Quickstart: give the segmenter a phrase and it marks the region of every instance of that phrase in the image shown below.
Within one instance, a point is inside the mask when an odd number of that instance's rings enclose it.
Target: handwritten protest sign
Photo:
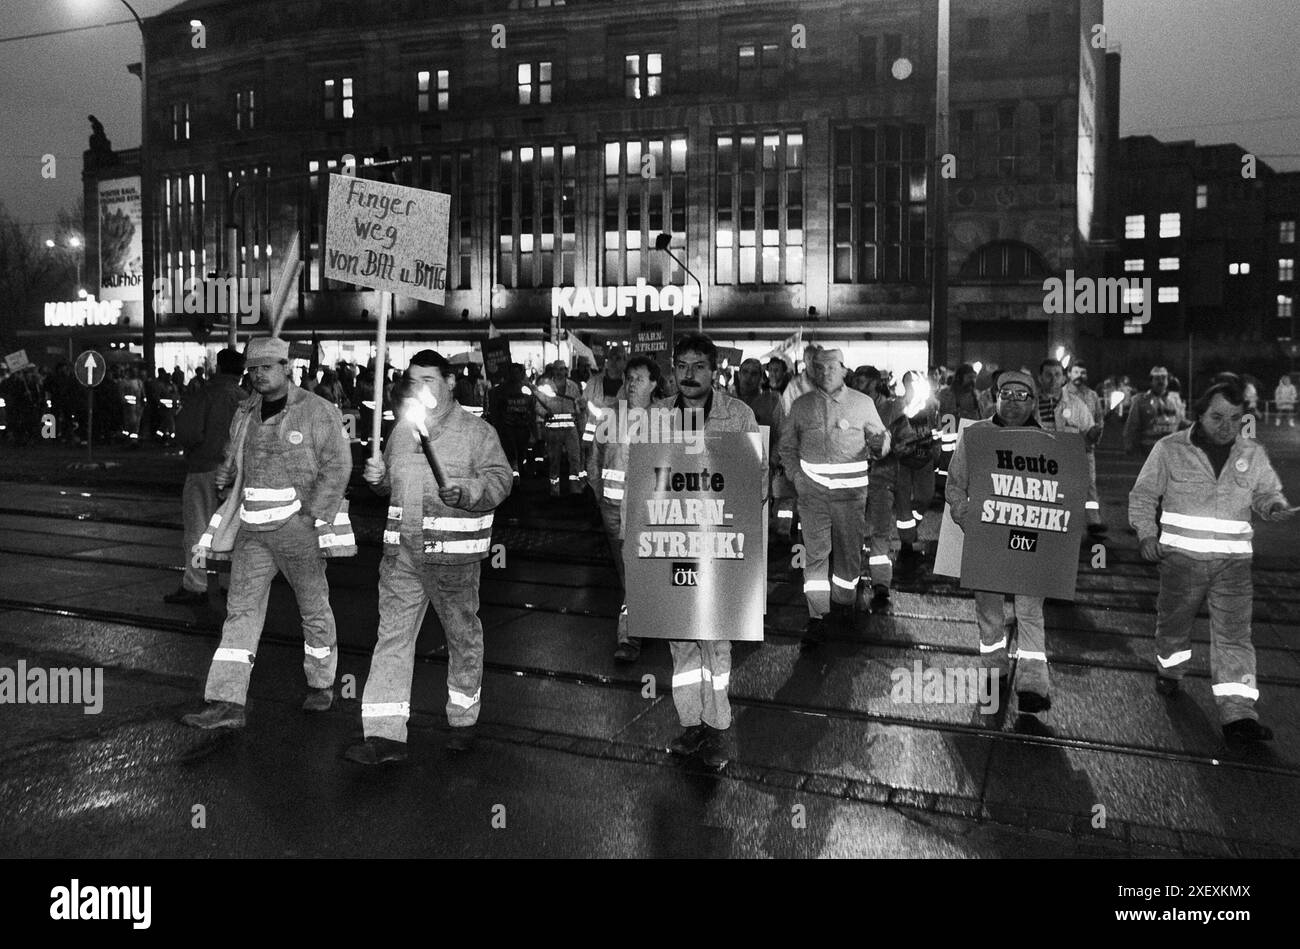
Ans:
[[[450,195],[343,175],[330,175],[327,240],[324,273],[325,277],[363,287],[440,304],[445,304],[446,273],[450,202]]]
[[[637,637],[700,640],[762,640],[767,565],[764,537],[762,442],[756,434],[708,433],[700,443],[635,443],[630,448],[627,469],[627,498],[624,555],[630,635]]]

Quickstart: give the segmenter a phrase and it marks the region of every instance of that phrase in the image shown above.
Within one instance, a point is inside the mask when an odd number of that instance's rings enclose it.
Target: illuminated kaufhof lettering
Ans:
[[[675,314],[689,313],[700,305],[699,288],[670,285],[660,288],[652,287],[643,279],[638,279],[636,286],[598,287],[552,287],[552,316],[623,316],[630,312],[671,312]]]
[[[44,312],[44,322],[46,326],[118,325],[122,315],[122,301],[118,300],[97,301],[93,296],[85,300],[66,302],[46,302]]]

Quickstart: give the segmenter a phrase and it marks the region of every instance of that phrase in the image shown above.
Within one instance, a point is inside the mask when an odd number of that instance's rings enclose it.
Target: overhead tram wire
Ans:
[[[73,27],[5,37],[0,37],[0,43],[8,43],[87,31],[124,25],[134,25],[135,21],[131,19],[125,19],[78,27]]]

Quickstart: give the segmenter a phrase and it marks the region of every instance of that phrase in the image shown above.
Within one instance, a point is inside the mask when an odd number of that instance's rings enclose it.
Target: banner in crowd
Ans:
[[[634,314],[631,319],[628,353],[629,357],[641,354],[649,355],[659,364],[665,376],[671,375],[672,352],[674,341],[674,318],[671,313],[661,312],[660,313]]]
[[[632,443],[628,457],[624,547],[629,633],[633,637],[690,640],[729,640],[762,641],[766,588],[765,533],[761,436],[754,433],[711,433],[688,441]],[[652,437],[662,429],[652,417],[644,429]]]
[[[5,356],[5,363],[10,372],[18,372],[32,365],[25,349],[21,349]],[[56,349],[56,352],[61,352],[61,349]]]
[[[139,176],[102,180],[98,184],[98,210],[99,300],[143,301],[143,233],[141,203],[141,180]]]
[[[511,357],[510,343],[508,339],[503,337],[488,338],[482,343],[481,348],[485,378],[492,379],[499,373],[508,373]]]
[[[783,358],[793,369],[802,357],[802,328],[799,328],[796,332],[759,358],[764,364],[773,357]]]
[[[441,304],[445,301],[450,195],[349,176],[331,174],[330,179],[327,236],[323,276],[358,286]]]
[[[966,523],[961,566],[961,584],[964,588],[1074,600],[1078,569],[1080,537],[1085,528],[1085,504],[1088,487],[1088,471],[1083,436],[1076,433],[1049,433],[1033,428],[978,427],[962,434],[968,462],[970,510]]]

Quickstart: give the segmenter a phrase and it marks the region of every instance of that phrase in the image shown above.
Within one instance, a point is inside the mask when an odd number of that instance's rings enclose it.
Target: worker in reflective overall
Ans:
[[[825,619],[834,605],[837,612],[851,619],[858,589],[863,541],[866,531],[866,508],[871,460],[889,452],[889,437],[872,398],[845,385],[845,370],[840,349],[817,350],[810,367],[815,389],[796,398],[784,419],[778,446],[784,475],[796,490],[805,546],[804,591],[810,616],[801,647],[808,650],[824,642],[827,632]]]
[[[1263,446],[1241,434],[1246,397],[1239,382],[1224,382],[1209,387],[1193,405],[1194,426],[1158,440],[1148,456],[1129,498],[1129,520],[1138,534],[1141,556],[1159,564],[1160,586],[1157,602],[1156,641],[1156,688],[1163,696],[1176,696],[1192,656],[1190,638],[1198,609],[1208,601],[1211,639],[1210,658],[1212,690],[1227,741],[1270,741],[1273,730],[1259,723],[1255,705],[1259,697],[1252,633],[1252,513],[1268,521],[1285,521],[1295,516]]]
[[[231,425],[230,447],[214,481],[219,492],[232,491],[197,546],[202,550],[231,551],[231,583],[221,641],[214,655],[205,686],[206,708],[181,719],[187,726],[205,729],[244,727],[247,692],[255,653],[263,628],[271,582],[282,571],[294,591],[302,621],[304,640],[304,670],[310,688],[302,709],[317,712],[331,708],[337,660],[336,631],[322,551],[336,539],[355,554],[355,540],[333,537],[353,465],[339,408],[291,383],[288,342],[278,338],[255,338],[245,346],[245,365],[256,394],[240,404]]]
[[[586,473],[581,464],[577,424],[585,415],[585,402],[580,387],[569,379],[567,366],[560,360],[551,366],[551,382],[535,387],[538,420],[544,427],[544,437],[547,455],[551,497],[560,497],[562,463],[567,457],[569,493],[580,493],[586,481]]]
[[[581,447],[589,482],[594,485],[599,475],[595,460],[595,434],[606,409],[616,406],[623,393],[626,353],[620,348],[611,348],[606,353],[602,372],[592,377],[583,388],[583,398],[586,407]]]
[[[684,756],[698,755],[701,762],[712,768],[722,768],[730,758],[728,736],[731,723],[731,711],[728,694],[731,665],[731,641],[721,640],[669,640],[673,666],[672,695],[683,731],[670,745],[670,752]],[[670,418],[675,431],[684,426],[706,433],[721,432],[759,432],[753,412],[745,403],[714,387],[717,369],[717,348],[709,336],[691,333],[680,338],[674,347],[673,372],[678,394],[655,403],[654,408],[672,410]]]
[[[593,468],[596,474],[592,483],[624,596],[617,623],[617,643],[613,658],[619,662],[635,662],[640,658],[641,640],[628,634],[625,576],[623,549],[627,462],[630,443],[639,433],[636,428],[647,428],[650,419],[644,413],[649,408],[661,374],[657,362],[649,356],[639,355],[628,359],[625,367],[620,359],[622,386],[613,404],[607,406],[593,432]],[[625,412],[619,405],[626,404]]]
[[[931,395],[929,379],[920,372],[909,371],[903,375],[904,394],[899,398],[900,406],[891,431],[892,454],[897,462],[895,501],[895,524],[900,540],[899,566],[905,573],[919,569],[924,559],[924,554],[919,536],[925,513],[934,497],[936,481],[932,434],[939,426],[939,401]]]
[[[494,512],[513,488],[510,464],[491,425],[455,404],[452,395],[454,370],[440,354],[426,349],[413,355],[402,387],[402,405],[394,407],[399,420],[388,439],[382,459],[367,459],[363,476],[379,495],[391,495],[379,579],[379,633],[362,698],[363,742],[346,749],[345,758],[365,765],[405,758],[415,645],[430,602],[446,632],[448,658],[446,715],[452,732],[446,747],[453,754],[470,750],[480,709],[484,643],[482,625],[478,615],[481,561],[489,556]],[[432,454],[445,476],[440,487],[418,433],[422,422]]]
[[[1017,663],[1015,684],[1019,712],[1034,715],[1051,709],[1047,660],[1045,649],[1044,597],[1016,594],[1012,597],[1017,635]],[[1005,605],[1008,595],[1001,592],[976,590],[975,599],[981,661],[1000,678],[998,695],[1006,695],[1010,677],[1009,633]],[[1001,371],[997,379],[995,415],[967,427],[966,432],[993,426],[1040,428],[1038,417],[1038,394],[1035,381],[1027,371]],[[944,494],[954,522],[964,530],[980,513],[971,507],[969,486],[977,479],[988,477],[986,471],[971,468],[966,449],[967,442],[964,437],[958,441],[950,467]]]
[[[1169,391],[1169,372],[1165,367],[1157,366],[1150,371],[1150,389],[1134,397],[1123,433],[1124,446],[1127,453],[1140,456],[1145,459],[1156,443],[1166,436],[1185,428],[1184,407],[1178,392]]]

